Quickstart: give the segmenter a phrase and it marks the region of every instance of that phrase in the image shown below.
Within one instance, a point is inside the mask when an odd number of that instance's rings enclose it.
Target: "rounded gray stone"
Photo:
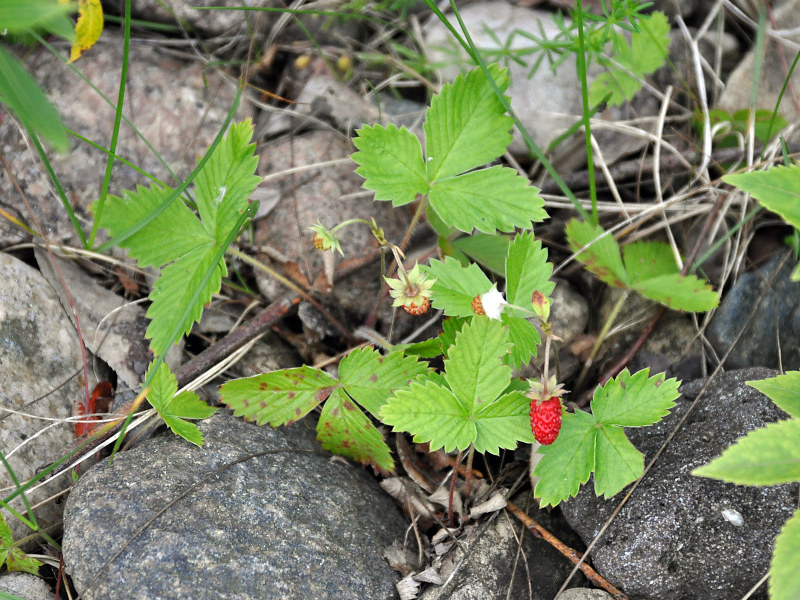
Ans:
[[[53,421],[71,417],[73,403],[84,399],[82,361],[75,328],[62,309],[55,291],[37,270],[8,254],[0,252],[0,280],[9,283],[0,287],[0,409],[0,448],[19,482],[24,483],[33,477],[39,469],[56,460],[73,441],[74,435],[70,423]],[[36,504],[65,489],[71,482],[68,476],[61,476],[45,485],[27,493],[28,502]],[[40,526],[47,527],[60,522],[63,505],[51,501],[35,509],[35,515]],[[7,512],[2,511],[15,540],[32,532],[20,521]],[[0,489],[4,490],[3,497],[13,489],[14,484],[5,467],[0,467]],[[14,509],[25,512],[24,506],[18,496],[11,504]]]
[[[54,597],[54,592],[50,585],[40,577],[29,573],[21,572],[9,572],[0,576],[0,592],[14,595],[29,600],[52,600]]]
[[[406,523],[399,511],[364,469],[320,452],[311,423],[306,419],[289,428],[258,427],[226,414],[218,414],[198,424],[206,439],[202,449],[167,433],[117,457],[111,465],[103,461],[80,479],[67,502],[64,521],[63,557],[77,589],[86,600],[112,598],[173,598],[254,600],[340,598],[394,598],[394,584],[399,578],[382,557],[383,549],[404,537]],[[227,463],[266,450],[277,451],[224,468]],[[201,482],[218,468],[219,472]]]

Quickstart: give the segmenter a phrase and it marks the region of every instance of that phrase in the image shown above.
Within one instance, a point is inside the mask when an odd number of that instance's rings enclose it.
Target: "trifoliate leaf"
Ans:
[[[791,225],[800,230],[800,165],[786,166],[777,166],[765,171],[756,171],[748,173],[734,174],[727,175],[722,178],[724,182],[735,186],[748,193],[755,198],[767,209],[778,214]]]
[[[675,310],[702,312],[710,310],[719,304],[719,296],[710,285],[694,276],[681,276],[668,245],[656,242],[638,242],[625,247],[625,259],[623,264],[618,243],[609,235],[603,236],[603,228],[573,219],[567,226],[567,236],[571,247],[575,253],[588,244],[593,244],[577,255],[577,259],[586,264],[588,270],[610,285],[634,290],[646,297]]]
[[[675,404],[674,400],[679,397],[679,382],[674,378],[665,381],[665,373],[659,373],[648,379],[649,369],[642,370],[632,375],[625,368],[618,376],[610,380],[603,386],[596,389],[591,404],[592,413],[599,423],[633,427],[647,426],[656,422],[663,418]]]
[[[739,484],[752,485],[776,485],[800,480],[800,419],[789,419],[775,423],[771,423],[762,428],[752,431],[724,451],[722,455],[708,464],[694,470],[694,475],[718,479]]]
[[[405,387],[414,379],[427,371],[427,366],[411,356],[404,356],[402,352],[392,352],[382,357],[377,350],[370,348],[361,348],[355,350],[341,360],[339,367],[339,380],[349,395],[364,408],[377,417],[380,409],[395,390]]]
[[[204,419],[215,413],[217,409],[209,406],[204,402],[193,392],[183,392],[176,395],[177,389],[177,381],[167,365],[162,361],[154,375],[148,370],[145,378],[150,381],[150,391],[147,396],[148,401],[157,411],[166,424],[174,433],[199,446],[203,444],[203,437],[197,426],[184,419]]]
[[[632,32],[630,46],[622,34],[614,32],[615,62],[620,66],[611,66],[607,72],[600,74],[590,87],[589,100],[591,106],[596,106],[606,95],[612,94],[609,105],[620,105],[629,100],[641,89],[640,79],[656,71],[663,64],[668,54],[669,36],[669,25],[664,14],[657,11],[648,17],[643,15],[639,20],[639,31]]]
[[[603,495],[607,499],[615,495],[627,485],[641,476],[644,468],[644,461],[642,453],[638,451],[628,439],[622,427],[604,425],[597,430],[595,442],[595,459],[594,488],[597,496]]]
[[[624,288],[627,283],[627,274],[623,263],[618,244],[610,234],[606,235],[601,226],[574,219],[566,226],[567,238],[572,252],[579,252],[575,258],[586,265],[587,269],[609,285]]]
[[[336,380],[322,370],[307,366],[302,366],[235,380],[223,384],[220,389],[221,401],[234,411],[234,415],[243,417],[247,420],[255,420],[258,425],[269,423],[272,427],[291,424],[303,417],[328,397],[338,384]]]
[[[500,447],[513,448],[517,441],[531,439],[528,412],[529,401],[521,393],[513,392],[498,398],[508,386],[511,379],[511,369],[501,363],[501,357],[507,352],[508,346],[505,329],[499,321],[477,316],[462,327],[445,361],[445,380],[450,388],[432,381],[412,383],[408,389],[401,389],[385,404],[380,413],[381,419],[397,431],[406,431],[413,434],[416,442],[430,442],[431,451],[440,448],[466,450],[472,443],[479,452],[486,451],[496,453]]]
[[[384,423],[393,427],[393,431],[404,431],[413,434],[413,440],[418,443],[430,442],[430,451],[444,447],[445,451],[449,452],[456,448],[464,450],[475,441],[477,434],[475,421],[470,418],[465,408],[449,389],[431,382],[425,384],[413,383],[409,388],[399,390],[381,409],[381,419]]]
[[[481,233],[471,235],[462,237],[455,240],[451,243],[452,247],[464,253],[467,257],[484,266],[498,275],[505,276],[505,264],[510,241],[508,237],[503,235],[493,235]]]
[[[501,317],[501,322],[508,327],[509,335],[509,341],[512,343],[511,352],[507,357],[512,367],[518,368],[523,364],[527,364],[531,358],[537,356],[537,348],[540,341],[540,336],[534,325],[525,318],[512,316],[505,311]]]
[[[321,442],[322,448],[336,454],[347,457],[357,462],[374,466],[379,471],[386,474],[394,470],[394,463],[389,449],[382,436],[369,419],[341,388],[335,390],[324,404],[317,427],[317,439]]]
[[[202,221],[178,198],[163,211],[120,245],[129,248],[130,255],[138,259],[140,266],[162,266],[171,262],[162,272],[150,296],[152,303],[147,315],[152,320],[147,331],[153,352],[159,357],[200,319],[203,308],[220,288],[222,277],[227,273],[223,253],[248,207],[248,197],[261,179],[253,175],[258,161],[253,154],[256,145],[248,143],[252,135],[252,123],[246,121],[232,126],[226,138],[218,145],[195,179],[198,208]],[[118,236],[162,206],[172,194],[172,190],[154,185],[149,189],[139,187],[137,192],[124,192],[122,198],[109,196],[99,224],[110,231],[113,236]]]
[[[476,437],[474,444],[475,450],[480,453],[487,452],[497,455],[500,448],[512,449],[516,448],[518,442],[531,443],[535,440],[530,425],[529,412],[530,400],[523,394],[519,392],[513,392],[502,396],[495,401],[489,404],[475,415]]]
[[[556,505],[576,495],[581,485],[587,482],[595,464],[595,437],[597,433],[596,422],[592,415],[579,410],[574,413],[565,413],[562,417],[562,426],[557,438],[553,444],[539,447],[539,451],[543,456],[534,470],[534,476],[540,478],[535,488],[534,496],[540,499],[540,506]]]
[[[498,321],[482,316],[473,318],[456,336],[456,340],[445,362],[445,378],[451,390],[461,403],[468,415],[474,415],[496,399],[506,388],[511,378],[511,368],[501,363],[501,359],[508,351],[510,345],[505,327]]]
[[[541,241],[535,239],[532,232],[517,235],[509,246],[506,262],[505,274],[507,283],[506,295],[509,303],[518,306],[529,307],[533,292],[540,291],[544,296],[549,297],[556,285],[549,280],[552,274],[552,264],[547,262],[548,252],[542,246]]]
[[[360,165],[355,172],[365,178],[364,187],[375,192],[375,200],[391,200],[396,207],[413,202],[418,194],[426,194],[429,190],[420,142],[416,136],[403,127],[399,129],[390,123],[386,128],[380,125],[366,126],[358,130],[353,143],[360,150],[352,155],[353,160]]]
[[[425,128],[428,182],[438,181],[464,172],[492,161],[503,153],[512,140],[511,131],[513,120],[505,114],[505,110],[482,70],[476,68],[465,76],[461,75],[451,84],[446,84],[439,95],[435,96],[426,115]],[[491,65],[489,72],[500,90],[504,91],[509,85],[508,70]]]
[[[473,299],[491,289],[492,284],[480,268],[474,263],[464,268],[459,261],[450,257],[445,257],[444,261],[432,260],[426,270],[436,281],[433,287],[432,306],[437,309],[444,310],[448,316],[461,317],[469,317],[475,315],[472,305]]]
[[[497,230],[506,232],[513,231],[515,227],[530,229],[533,222],[542,221],[547,216],[543,208],[544,202],[538,194],[538,189],[530,185],[527,179],[517,174],[515,170],[506,167],[496,166],[435,182],[431,187],[429,197],[431,205],[444,223],[470,234],[475,229],[487,233],[493,233]]]
[[[793,417],[800,418],[800,371],[791,371],[775,377],[762,380],[752,381],[747,381],[746,384],[756,389],[767,396],[781,409]]]
[[[800,555],[800,510],[797,510],[793,515],[784,525],[780,533],[776,539],[770,571],[769,588],[769,596],[771,600],[797,600],[800,583],[800,571],[797,567],[797,560]]]

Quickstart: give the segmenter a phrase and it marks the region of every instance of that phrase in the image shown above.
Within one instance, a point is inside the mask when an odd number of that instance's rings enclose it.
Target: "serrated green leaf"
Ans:
[[[613,66],[606,72],[598,76],[591,86],[589,96],[590,105],[595,107],[608,93],[612,94],[609,104],[613,106],[622,104],[633,97],[641,87],[640,79],[658,69],[664,62],[668,54],[669,36],[669,25],[664,14],[657,11],[648,17],[643,15],[639,20],[639,31],[632,32],[630,46],[622,34],[615,33],[614,47],[618,50],[614,58],[619,67]]]
[[[164,268],[150,295],[152,303],[146,315],[152,320],[147,331],[153,353],[160,357],[201,318],[203,308],[220,288],[222,278],[227,272],[222,254],[236,232],[237,225],[244,220],[249,196],[260,180],[253,175],[258,162],[253,154],[255,146],[247,143],[252,136],[252,125],[249,120],[233,126],[205,163],[195,180],[199,211],[203,220],[199,221],[192,211],[180,200],[169,203],[161,214],[121,243],[142,266],[171,264]],[[115,237],[129,230],[131,225],[148,218],[170,198],[172,190],[155,185],[148,189],[139,187],[135,193],[124,192],[122,198],[109,197],[99,225],[107,228]]]
[[[746,384],[756,389],[770,398],[777,406],[790,415],[794,417],[800,418],[800,371],[791,371],[784,374],[771,378],[754,381],[747,381]]]
[[[769,587],[769,596],[771,600],[797,600],[800,587],[800,569],[798,569],[798,556],[800,556],[800,509],[793,514],[793,515],[784,525],[775,542],[770,572]]]
[[[370,348],[361,348],[355,350],[341,360],[339,367],[339,379],[347,392],[356,402],[377,417],[380,409],[395,390],[405,387],[418,376],[426,373],[428,367],[413,357],[404,356],[402,352],[391,352],[383,357],[377,350]]]
[[[518,234],[509,246],[505,269],[507,286],[506,293],[508,303],[529,308],[533,292],[540,291],[544,296],[549,297],[556,285],[549,280],[552,274],[552,264],[547,262],[548,252],[542,245],[541,241],[535,240],[533,232]]]
[[[203,246],[211,246],[215,239],[206,231],[190,209],[182,201],[178,200],[171,203],[158,218],[154,219],[139,231],[119,244],[128,249],[131,257],[136,258],[140,267],[160,267]],[[121,197],[109,195],[100,222],[100,226],[110,231],[112,235],[116,235],[130,227],[134,223],[141,221],[168,199],[173,192],[171,188],[153,184],[149,189],[138,185],[135,192],[124,190]]]
[[[474,318],[462,328],[456,337],[455,343],[450,349],[445,364],[445,379],[453,393],[464,408],[468,416],[474,416],[486,406],[496,400],[507,386],[511,378],[511,368],[503,364],[501,359],[508,351],[510,346],[506,330],[499,321],[480,316]]]
[[[539,447],[539,451],[543,456],[534,470],[534,476],[540,478],[535,489],[534,496],[540,499],[540,506],[556,505],[576,495],[581,485],[587,482],[594,466],[595,460],[594,454],[596,430],[596,421],[592,415],[579,410],[574,413],[565,413],[562,418],[562,426],[558,436],[553,444]]]
[[[434,182],[459,174],[492,161],[503,153],[512,140],[511,131],[513,120],[505,114],[505,109],[481,69],[476,69],[465,75],[461,75],[451,84],[446,84],[439,95],[434,96],[427,112],[424,127],[425,132],[428,181]],[[509,85],[508,71],[491,64],[489,72],[500,90],[504,91]]]
[[[269,426],[287,425],[293,423],[307,414],[328,397],[335,387],[339,386],[338,381],[323,371],[309,366],[304,366],[297,368],[280,370],[247,378],[238,379],[223,384],[220,389],[221,401],[234,411],[234,415],[243,417],[247,420],[255,420],[259,426],[269,422]]]
[[[778,214],[791,225],[796,228],[800,228],[800,165],[792,165],[788,167],[782,166],[776,166],[767,171],[757,171],[746,173],[726,175],[722,178],[724,182],[731,184],[748,193],[755,198],[767,209]]]
[[[342,389],[338,387],[331,395],[323,406],[317,427],[317,438],[323,449],[349,458],[359,463],[371,465],[382,473],[387,474],[394,470],[394,464],[390,450],[382,436],[369,419],[347,395]]]
[[[683,276],[679,274],[664,275],[632,284],[631,288],[646,297],[662,304],[674,310],[693,312],[706,312],[718,306],[719,302],[719,294],[713,290],[709,283],[691,275]]]
[[[19,548],[11,548],[6,558],[6,565],[9,572],[26,572],[34,575],[38,575],[38,570],[43,564],[43,563],[29,556]]]
[[[453,317],[470,317],[475,315],[472,305],[473,299],[491,289],[492,284],[480,268],[474,263],[464,268],[459,261],[450,257],[445,257],[444,261],[431,260],[429,266],[423,268],[429,275],[436,278],[433,288],[432,304],[434,308],[444,310],[447,315]]]
[[[663,242],[639,241],[623,247],[624,264],[628,277],[629,283],[632,284],[663,275],[678,274],[679,270],[670,246]]]
[[[465,451],[476,438],[477,433],[475,421],[470,419],[464,407],[449,389],[429,381],[424,385],[414,382],[409,388],[400,390],[385,404],[380,413],[382,422],[393,427],[393,431],[404,431],[413,434],[413,440],[418,443],[430,442],[430,451],[444,447],[445,451],[449,452],[456,448]]]
[[[540,341],[540,336],[534,325],[525,318],[513,316],[504,312],[501,316],[501,322],[508,327],[509,335],[509,341],[512,343],[511,352],[508,356],[511,366],[518,369],[522,364],[527,364],[531,358],[537,356],[537,348]]]
[[[455,239],[450,245],[474,260],[500,276],[505,276],[505,264],[510,242],[509,237],[502,235],[493,235],[479,233]]]
[[[376,192],[375,200],[391,200],[396,207],[413,202],[418,194],[427,194],[429,189],[421,146],[418,138],[404,127],[398,129],[393,123],[385,127],[380,125],[366,126],[358,130],[353,142],[359,151],[353,154],[352,158],[359,166],[355,172],[365,178],[363,187]]]
[[[196,203],[203,226],[213,240],[222,241],[235,225],[239,217],[247,207],[249,197],[262,180],[255,174],[259,159],[255,154],[256,143],[250,144],[253,133],[252,125],[248,120],[232,125],[223,141],[209,158],[194,180],[196,191]]]
[[[148,401],[157,411],[166,424],[174,433],[199,446],[203,444],[203,437],[197,426],[184,419],[204,419],[215,413],[217,409],[209,406],[204,402],[193,392],[183,392],[176,395],[177,389],[177,381],[167,365],[162,362],[151,379],[151,366],[146,374],[145,379],[150,381],[150,391],[147,396]]]
[[[36,132],[46,139],[59,152],[67,152],[69,144],[66,130],[58,113],[47,97],[28,73],[20,61],[4,48],[0,46],[0,100],[13,110],[24,126]]]
[[[574,219],[568,223],[566,230],[567,238],[572,251],[578,253],[576,259],[586,265],[587,269],[606,283],[613,286],[623,288],[627,286],[627,274],[623,263],[618,244],[610,234],[606,235],[601,226]]]
[[[520,176],[515,170],[505,167],[495,166],[436,182],[431,187],[429,195],[430,203],[444,223],[470,234],[475,229],[492,235],[496,231],[511,232],[515,227],[531,229],[533,222],[541,221],[547,216],[543,208],[544,202],[538,193],[538,189],[530,185],[527,178]]]
[[[535,440],[530,425],[529,409],[530,400],[520,392],[513,392],[502,396],[495,401],[487,405],[475,415],[476,437],[474,444],[475,450],[480,453],[487,452],[497,455],[500,448],[512,449],[516,448],[518,442],[531,443]]]
[[[632,375],[625,369],[614,378],[595,390],[591,406],[592,413],[599,423],[635,427],[647,426],[656,422],[668,414],[675,404],[674,400],[679,397],[679,382],[674,378],[665,381],[664,372],[649,378],[649,369],[642,370]]]
[[[607,499],[615,495],[627,485],[639,478],[643,474],[644,462],[642,453],[638,451],[628,439],[623,429],[616,426],[603,425],[598,430],[595,440],[595,463],[594,484],[596,496],[602,495]]]
[[[693,470],[694,475],[718,479],[739,484],[752,485],[776,485],[800,480],[800,419],[790,419],[775,423],[771,423],[762,428],[752,431],[724,451],[722,455],[708,464]]]

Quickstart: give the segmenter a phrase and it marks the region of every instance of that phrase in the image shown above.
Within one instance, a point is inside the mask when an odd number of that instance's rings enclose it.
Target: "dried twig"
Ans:
[[[586,563],[581,561],[582,556],[575,550],[566,545],[529,516],[521,509],[509,500],[506,508],[512,512],[530,531],[540,536],[574,564],[579,565],[581,570],[591,583],[605,590],[617,600],[628,600],[627,596],[608,582]]]

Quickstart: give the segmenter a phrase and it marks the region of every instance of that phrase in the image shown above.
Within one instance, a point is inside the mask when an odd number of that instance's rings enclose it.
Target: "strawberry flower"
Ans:
[[[314,232],[313,242],[316,249],[323,251],[338,251],[343,257],[343,252],[339,241],[333,232],[318,222],[317,225],[308,227]]]
[[[402,267],[398,265],[399,278],[384,278],[389,287],[389,294],[395,299],[392,306],[402,306],[405,311],[413,315],[421,315],[428,311],[432,294],[431,289],[437,279],[428,280],[426,274],[421,271],[420,265],[416,264],[411,270],[406,272]]]

